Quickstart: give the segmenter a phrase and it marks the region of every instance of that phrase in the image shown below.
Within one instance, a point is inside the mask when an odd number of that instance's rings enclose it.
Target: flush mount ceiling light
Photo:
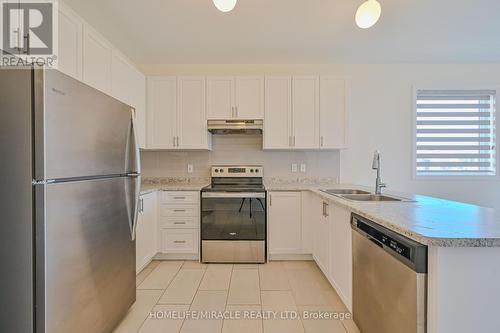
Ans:
[[[361,4],[356,12],[355,19],[356,23],[360,28],[364,29],[369,28],[376,24],[379,19],[381,15],[381,7],[380,3],[376,0],[368,0]]]
[[[228,12],[234,9],[235,6],[237,2],[237,0],[213,0],[213,2],[216,8],[221,11],[224,12]]]

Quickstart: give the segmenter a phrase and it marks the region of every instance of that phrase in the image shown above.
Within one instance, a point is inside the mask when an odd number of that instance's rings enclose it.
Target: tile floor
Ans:
[[[306,315],[329,314],[347,314],[347,309],[314,262],[303,261],[291,262],[273,262],[261,265],[239,265],[235,264],[207,265],[189,261],[152,261],[137,277],[137,300],[125,318],[113,333],[168,333],[172,332],[215,333],[292,333],[297,332],[316,333],[360,333],[351,319],[314,319]],[[216,313],[216,318],[191,318],[187,314],[209,314]]]

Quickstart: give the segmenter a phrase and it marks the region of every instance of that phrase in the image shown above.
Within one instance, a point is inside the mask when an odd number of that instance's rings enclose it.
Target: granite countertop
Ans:
[[[204,187],[210,184],[210,178],[144,178],[142,182],[140,194],[142,195],[156,191],[200,191]]]
[[[316,182],[301,181],[303,182],[266,181],[265,185],[267,191],[310,191],[329,201],[418,242],[429,246],[446,247],[500,247],[500,211],[488,208],[425,196],[394,192],[389,190],[384,191],[384,194],[405,198],[412,201],[406,202],[360,202],[352,201],[322,192],[321,189],[327,189],[342,188],[367,190],[372,192],[373,189],[357,185],[325,183],[320,181]]]

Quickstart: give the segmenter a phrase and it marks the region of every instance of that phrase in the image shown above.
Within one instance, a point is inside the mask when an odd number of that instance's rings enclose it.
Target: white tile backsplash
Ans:
[[[213,145],[213,151],[192,151],[188,152],[162,151],[142,151],[141,156],[143,175],[147,177],[210,177],[209,167],[213,165],[250,164],[264,165],[265,177],[289,178],[306,177],[340,177],[340,151],[262,151],[262,136],[256,135],[214,135],[212,139]],[[291,164],[306,165],[306,173],[291,173]],[[194,169],[192,174],[187,172],[187,164],[192,164]]]

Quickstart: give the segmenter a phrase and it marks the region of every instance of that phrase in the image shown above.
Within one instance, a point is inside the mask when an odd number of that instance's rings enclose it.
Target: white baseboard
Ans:
[[[178,254],[168,253],[170,254],[164,253],[159,253],[154,256],[154,260],[194,260],[198,261],[199,259],[199,254]]]

